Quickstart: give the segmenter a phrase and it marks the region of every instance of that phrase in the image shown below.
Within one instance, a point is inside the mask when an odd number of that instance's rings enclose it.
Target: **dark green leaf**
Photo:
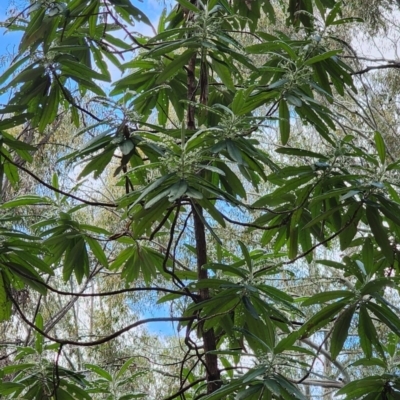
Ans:
[[[341,52],[342,50],[338,49],[340,50],[333,50],[314,56],[311,58],[307,59],[304,63],[306,65],[310,65],[332,57],[335,56]]]
[[[374,135],[374,139],[378,153],[380,159],[382,164],[386,163],[385,162],[386,156],[386,147],[383,139],[381,134],[377,131],[376,131]]]
[[[389,263],[393,263],[393,250],[388,237],[388,233],[384,227],[382,221],[382,219],[377,208],[372,206],[367,205],[366,210],[366,216],[372,232],[376,241],[381,248],[382,253],[386,258]]]
[[[346,290],[337,290],[333,291],[329,291],[320,293],[314,295],[310,298],[306,300],[301,304],[304,306],[308,306],[316,304],[319,304],[327,302],[341,298],[349,298],[354,296],[354,293],[350,291]]]
[[[332,358],[336,359],[341,351],[346,340],[348,336],[348,333],[353,316],[356,309],[356,305],[351,305],[335,320],[333,332],[331,338],[331,343],[330,350]]]
[[[286,145],[289,139],[290,133],[290,117],[289,110],[287,104],[285,100],[281,99],[279,103],[279,127],[280,131],[281,143],[284,145]]]

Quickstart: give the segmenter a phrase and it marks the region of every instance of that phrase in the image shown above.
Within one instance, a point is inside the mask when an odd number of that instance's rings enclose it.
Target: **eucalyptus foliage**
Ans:
[[[2,93],[12,93],[0,120],[0,176],[18,188],[20,175],[28,174],[42,189],[1,203],[0,286],[0,319],[21,318],[34,332],[35,340],[27,340],[1,372],[0,394],[6,398],[47,399],[126,399],[146,397],[146,393],[131,391],[135,381],[146,378],[132,371],[132,358],[119,369],[91,364],[72,366],[63,361],[63,349],[70,347],[96,347],[149,322],[175,321],[186,356],[181,359],[176,385],[159,394],[159,399],[306,399],[304,384],[335,388],[344,399],[400,399],[397,355],[400,320],[397,305],[400,227],[400,201],[397,176],[400,163],[388,153],[383,132],[363,132],[370,141],[362,147],[357,133],[342,130],[343,117],[333,106],[338,98],[358,95],[352,67],[341,55],[349,48],[333,33],[336,26],[361,22],[356,18],[342,17],[341,2],[333,0],[292,0],[288,2],[251,0],[178,0],[170,11],[163,10],[153,36],[148,37],[133,33],[135,23],[152,25],[137,3],[129,0],[38,0],[6,22],[6,28],[23,32],[17,55],[0,79]],[[55,291],[64,296],[104,296],[108,294],[85,290],[99,270],[115,273],[122,292],[151,291],[155,302],[168,304],[173,314],[136,321],[109,335],[91,340],[74,339],[48,328],[38,305],[33,318],[20,307],[16,294],[25,289],[44,297]],[[51,182],[36,175],[29,166],[38,148],[19,139],[14,131],[29,128],[45,135],[59,119],[66,117],[84,143],[78,150],[60,154],[60,165],[79,165],[78,180],[114,175],[120,195],[113,201],[60,187],[56,173]],[[329,290],[306,296],[272,284],[274,278],[296,279],[307,264],[336,275]],[[120,228],[115,231],[80,220],[78,212],[100,212],[106,208],[117,214]],[[322,150],[311,149],[307,142],[296,140],[295,120],[307,130],[317,132]],[[223,232],[229,228],[252,235],[258,243],[229,242]],[[322,356],[336,368],[336,376],[313,378]],[[33,225],[20,229],[26,210],[40,208]],[[360,349],[357,361],[345,364],[344,351],[350,344]],[[60,280],[81,285],[82,290],[72,293],[59,288]],[[266,146],[266,125],[274,127],[274,147]],[[282,14],[286,20],[286,31],[271,29]],[[110,66],[123,72],[123,78],[111,83]],[[334,257],[324,258],[322,248],[336,249]],[[118,254],[110,253],[112,243],[117,243]]]

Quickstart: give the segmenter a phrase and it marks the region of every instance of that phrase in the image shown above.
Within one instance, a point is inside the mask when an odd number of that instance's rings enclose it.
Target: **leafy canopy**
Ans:
[[[367,146],[357,134],[343,129],[344,111],[337,108],[337,98],[357,97],[357,85],[353,80],[354,70],[342,55],[348,50],[344,42],[333,34],[335,27],[358,20],[342,16],[342,3],[332,0],[273,1],[177,0],[170,11],[163,10],[153,36],[132,34],[134,23],[151,25],[150,19],[130,0],[67,0],[51,2],[37,1],[5,23],[7,28],[24,32],[16,55],[0,79],[2,93],[11,94],[0,122],[0,176],[18,189],[24,173],[38,183],[36,191],[11,198],[3,191],[0,255],[0,319],[7,322],[13,314],[34,331],[35,341],[28,339],[1,373],[0,393],[7,398],[48,399],[125,399],[143,397],[147,394],[114,388],[134,385],[141,375],[130,373],[134,359],[130,359],[118,369],[72,360],[66,364],[62,352],[71,347],[96,348],[148,322],[178,321],[184,350],[175,384],[159,395],[169,399],[302,399],[321,352],[343,378],[339,381],[325,376],[314,385],[337,388],[346,399],[395,399],[400,397],[396,360],[400,321],[395,301],[398,289],[400,204],[396,178],[400,163],[388,154],[384,132],[364,132],[370,141]],[[25,313],[15,295],[26,287],[37,299],[54,295],[85,297],[116,296],[117,292],[106,292],[96,277],[101,270],[115,274],[119,293],[141,291],[155,292],[151,300],[169,304],[173,315],[139,320],[106,336],[86,340],[58,331],[43,317],[40,300],[34,314]],[[55,173],[51,182],[38,176],[31,165],[40,148],[17,137],[16,130],[32,129],[38,139],[51,133],[61,118],[69,122],[71,132],[84,143],[80,148],[58,154],[60,166],[79,165],[78,180],[85,179],[105,192],[94,196],[76,187],[62,188]],[[333,278],[329,286],[312,294],[293,293],[289,284],[273,285],[274,279],[296,280],[310,265]],[[83,218],[82,213],[102,213],[104,209],[113,211],[114,224],[100,226]],[[107,176],[117,195],[111,201],[97,178]],[[295,127],[299,120],[306,135],[318,135],[319,146],[310,146]],[[351,345],[359,348],[357,362],[348,363],[343,351]],[[110,70],[117,68],[124,76],[112,83]],[[60,282],[73,282],[78,291],[63,290]],[[29,223],[26,212],[40,209]],[[333,249],[334,256],[325,258],[323,248]],[[236,229],[234,243],[226,232]],[[371,367],[360,377],[359,366]]]

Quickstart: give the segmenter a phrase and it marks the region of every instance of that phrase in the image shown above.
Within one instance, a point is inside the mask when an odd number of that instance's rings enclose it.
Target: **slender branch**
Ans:
[[[41,305],[43,297],[43,296],[44,295],[40,294],[36,305],[33,317],[33,320],[35,320],[39,312]],[[25,345],[26,347],[29,343],[32,330],[30,329],[29,328],[25,341]],[[46,285],[50,278],[50,277],[48,277],[46,281]],[[31,279],[30,276],[29,279]]]
[[[47,283],[26,274],[22,271],[18,271],[18,274],[38,283],[46,288],[52,292],[62,295],[68,296],[81,297],[103,297],[121,294],[125,293],[145,291],[153,291],[169,293],[181,295],[187,295],[187,292],[158,287],[141,287],[121,289],[112,291],[97,293],[71,292],[59,290],[53,287]],[[14,269],[11,263],[6,265],[12,270]],[[87,285],[82,289],[86,291]]]
[[[302,253],[293,259],[282,263],[285,265],[290,264],[291,264],[307,255],[315,249],[322,245],[326,244],[334,238],[341,234],[354,220],[357,214],[359,209],[361,208],[363,203],[361,201],[359,206],[355,211],[351,219],[348,220],[345,225],[333,234],[324,240],[318,243],[313,246],[308,250]]]
[[[382,69],[389,69],[393,68],[397,69],[400,68],[400,62],[396,62],[398,63],[392,63],[384,65],[373,66],[369,66],[361,70],[357,71],[351,73],[351,75],[361,75],[370,71]]]
[[[347,383],[351,381],[351,379],[349,375],[346,370],[345,366],[337,360],[333,359],[330,354],[329,352],[322,348],[318,345],[307,338],[303,338],[305,339],[301,339],[302,342],[313,348],[318,351],[325,357],[333,364],[337,367],[343,376],[345,382]]]
[[[163,262],[162,267],[165,272],[172,276],[173,280],[175,284],[179,283],[179,284],[182,288],[185,287],[184,283],[178,278],[174,272],[175,271],[170,271],[167,267],[167,262],[171,255],[171,250],[174,237],[175,228],[178,218],[180,210],[180,204],[179,204],[174,217],[173,221],[171,225],[169,239],[167,246],[166,251]]]
[[[57,391],[60,385],[61,379],[60,380],[59,367],[59,363],[61,354],[63,351],[63,344],[61,344],[58,349],[54,367],[53,368],[53,378],[54,382],[53,391],[54,394],[56,399],[57,399]]]
[[[118,337],[134,328],[139,326],[145,324],[156,322],[177,322],[190,321],[196,319],[196,315],[185,317],[162,317],[150,318],[137,321],[109,335],[97,340],[85,342],[57,338],[50,335],[38,327],[27,318],[20,308],[18,304],[12,296],[10,292],[7,290],[10,299],[14,305],[18,313],[26,324],[32,328],[47,339],[59,344],[64,345],[70,345],[84,347],[90,347],[95,346],[106,343]]]
[[[361,208],[363,204],[361,201],[359,206],[355,211],[352,217],[346,223],[346,224],[337,231],[330,236],[312,246],[311,248],[304,252],[300,254],[296,257],[290,260],[281,262],[279,265],[288,265],[292,264],[296,261],[306,256],[317,248],[321,246],[326,244],[336,237],[340,235],[354,220],[360,208]],[[259,274],[268,270],[272,267],[268,266],[256,271],[257,272],[254,273]]]
[[[59,291],[59,290],[45,286],[50,290],[58,294],[71,296],[82,297],[103,297],[127,293],[145,291],[152,291],[170,293],[180,295],[187,295],[187,293],[183,291],[172,290],[164,288],[156,287],[148,287],[130,288],[111,291],[107,292],[95,293],[79,293]]]
[[[150,242],[151,241],[153,240],[155,236],[164,225],[168,219],[170,215],[173,210],[173,207],[171,207],[164,216],[157,227],[154,229],[149,238]]]
[[[74,305],[77,301],[79,297],[74,297],[62,308],[61,308],[55,316],[45,325],[44,330],[46,333],[50,331],[68,312]],[[99,263],[97,263],[95,267],[87,279],[80,291],[82,293],[85,291],[89,284],[92,278],[99,272],[100,272],[101,268],[98,268]]]
[[[308,378],[314,367],[316,361],[318,357],[319,353],[322,353],[323,347],[326,342],[330,336],[333,330],[333,326],[326,334],[320,345],[317,345],[316,348],[317,353],[315,355],[310,366],[309,367],[305,375],[299,380],[295,383],[299,384],[303,382]]]
[[[280,223],[275,225],[269,226],[262,226],[257,224],[251,223],[239,222],[241,221],[234,220],[230,218],[224,214],[220,211],[219,211],[221,215],[224,219],[230,223],[241,226],[255,228],[262,230],[270,230],[278,228],[283,226],[287,224],[289,219],[289,215]],[[290,210],[286,212],[289,214],[293,212]]]
[[[400,62],[398,60],[381,58],[377,58],[367,57],[356,55],[341,55],[340,58],[343,59],[348,59],[368,61],[375,62],[384,62],[394,64],[396,64]]]
[[[88,205],[96,206],[109,207],[117,208],[117,204],[111,203],[95,202],[86,200],[57,188],[47,183],[40,178],[32,172],[26,168],[20,165],[13,161],[2,152],[0,152],[1,155],[9,162],[13,165],[25,172],[41,184],[51,190],[58,193]]]
[[[199,383],[200,383],[206,380],[206,378],[200,378],[192,382],[178,391],[176,392],[172,395],[168,397],[163,399],[164,400],[172,400],[176,398],[186,392],[186,391]]]
[[[74,100],[66,90],[64,86],[60,81],[59,77],[55,71],[54,72],[54,68],[52,68],[52,75],[57,82],[61,90],[66,101],[72,105],[74,107],[78,109],[82,112],[88,115],[96,121],[98,122],[102,122],[102,120],[92,113],[79,105]]]

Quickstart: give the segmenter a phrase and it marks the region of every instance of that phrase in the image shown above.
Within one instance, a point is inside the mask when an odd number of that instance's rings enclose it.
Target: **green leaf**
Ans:
[[[166,198],[170,194],[171,190],[171,188],[168,188],[158,193],[148,201],[146,203],[144,206],[145,210],[150,209],[155,205],[161,200]]]
[[[0,275],[0,322],[7,321],[11,317],[12,303],[7,294],[7,288],[5,287],[5,283],[3,279],[3,275],[1,273]]]
[[[196,50],[192,49],[188,49],[183,53],[175,57],[173,61],[172,61],[165,67],[161,73],[157,78],[155,83],[158,84],[162,83],[166,81],[172,77],[187,64],[191,57],[195,54]]]
[[[326,18],[325,21],[326,26],[332,25],[332,24],[335,19],[337,15],[341,13],[341,4],[340,2],[336,2],[336,3],[332,9],[331,9]]]
[[[101,153],[93,157],[87,164],[81,172],[78,177],[78,180],[88,175],[94,171],[94,177],[95,179],[99,177],[106,167],[111,161],[114,154],[114,148],[112,147],[107,148]]]
[[[141,194],[133,204],[133,206],[137,204],[143,199],[150,193],[154,190],[158,188],[160,186],[167,180],[175,174],[169,173],[171,174],[164,175],[157,179],[143,190]]]
[[[314,295],[308,299],[302,302],[302,306],[309,306],[311,305],[324,303],[341,298],[349,298],[354,296],[354,293],[350,291],[346,290],[336,290],[334,291],[330,291],[319,293],[318,293]]]
[[[334,327],[331,339],[330,351],[333,359],[336,359],[342,349],[345,342],[347,338],[350,325],[353,318],[354,313],[356,309],[356,305],[351,305],[343,312],[341,314],[336,320],[334,324]]]
[[[292,260],[297,257],[298,251],[298,234],[299,236],[298,228],[292,228],[292,226],[289,233],[288,252],[288,257],[291,261]]]
[[[382,135],[377,131],[375,131],[374,135],[374,139],[378,153],[380,159],[382,164],[386,163],[385,162],[386,156],[386,148]]]
[[[186,181],[182,179],[181,179],[172,186],[171,185],[170,191],[168,197],[169,202],[173,202],[178,199],[185,194],[187,189],[188,189],[188,185]]]
[[[148,52],[148,56],[153,57],[153,58],[168,54],[175,50],[180,49],[185,47],[190,48],[197,48],[199,47],[199,43],[193,39],[191,38],[187,38],[189,39],[185,39],[170,43],[168,42],[156,46]],[[165,32],[168,33],[168,31]],[[126,79],[128,78],[123,78]]]
[[[175,0],[185,8],[196,13],[200,12],[200,10],[193,4],[190,1],[186,0]]]
[[[220,62],[218,59],[214,58],[212,66],[214,71],[215,71],[222,82],[227,88],[233,91],[235,90],[234,82],[232,78],[232,72],[229,67],[229,66],[224,63]],[[237,108],[236,103],[240,100],[238,99],[237,99],[235,104],[235,99],[232,105],[232,110],[234,113]]]
[[[39,123],[38,128],[40,132],[44,132],[45,128],[51,123],[53,122],[56,117],[58,109],[59,103],[59,96],[60,92],[58,84],[54,84],[51,89],[47,97],[47,100],[44,106],[43,112]]]
[[[285,100],[281,99],[279,102],[279,127],[280,131],[281,143],[284,145],[286,145],[289,139],[290,133],[290,118],[289,109]]]
[[[124,363],[119,370],[116,375],[116,379],[119,380],[133,363],[134,363],[135,359],[134,357],[133,357],[124,362]]]
[[[358,203],[354,202],[349,206],[347,211],[343,218],[343,224],[346,228],[339,234],[340,246],[341,250],[347,249],[350,245],[358,231],[358,225],[363,213],[363,209],[359,205]]]
[[[353,367],[360,366],[378,366],[382,368],[386,369],[387,367],[386,363],[382,360],[378,358],[362,358],[364,359],[360,359],[349,365]]]
[[[12,76],[12,75],[19,67],[23,65],[28,61],[30,57],[29,56],[25,56],[11,65],[9,68],[0,75],[0,85],[2,85],[8,78]],[[21,79],[21,77],[18,78]]]
[[[386,383],[386,381],[384,377],[373,375],[366,378],[353,381],[347,384],[337,392],[337,396],[343,395],[347,395],[346,399],[358,399],[365,398],[364,395],[374,392],[378,395],[379,394],[378,398],[381,398],[380,394],[383,390]]]
[[[113,380],[112,376],[105,370],[93,364],[85,364],[85,368],[86,368],[92,371],[98,375],[104,378],[110,382],[114,381]]]
[[[347,301],[342,300],[329,305],[325,307],[316,314],[309,319],[298,331],[293,332],[279,342],[275,348],[274,353],[278,354],[282,352],[293,345],[295,341],[302,337],[309,337],[315,332],[322,327],[328,324],[333,317],[338,313],[347,305]]]
[[[244,307],[247,311],[252,317],[253,318],[257,320],[259,319],[259,316],[256,310],[251,302],[250,298],[246,296],[242,296],[242,298],[241,299],[244,305]]]
[[[69,393],[74,395],[74,397],[70,396],[74,399],[76,398],[86,400],[92,400],[92,398],[86,391],[76,384],[74,383],[68,382],[67,380],[63,379],[60,385],[61,386],[65,389],[66,389],[66,393]]]
[[[17,74],[17,76],[6,86],[2,89],[2,92],[21,83],[34,81],[37,78],[41,76],[45,73],[45,68],[41,65],[37,65],[37,63],[34,63],[21,72]]]
[[[15,139],[14,137],[9,134],[5,132],[1,132],[2,139],[5,144],[12,149],[17,150],[15,151],[22,150],[29,151],[33,151],[37,150],[37,148],[31,145],[20,140]],[[27,160],[30,161],[32,160]]]
[[[25,387],[24,385],[16,382],[2,382],[0,385],[0,394],[5,395],[3,396],[11,395],[18,390],[18,391],[22,391]]]
[[[43,282],[42,278],[38,275],[36,271],[28,265],[21,265],[13,262],[9,262],[6,264],[14,274],[22,281],[36,291],[45,296],[47,293],[47,288],[41,283]]]
[[[98,241],[90,237],[86,236],[85,239],[94,255],[97,259],[104,267],[108,268],[108,261],[103,249],[100,245]]]
[[[295,155],[293,156],[308,157],[317,158],[322,160],[324,159],[328,159],[328,157],[322,154],[298,148],[285,147],[281,147],[275,150],[275,151],[280,154]]]
[[[25,363],[23,364],[17,364],[5,366],[2,370],[5,375],[9,374],[13,374],[13,373],[29,369],[30,369],[36,365],[33,363]]]
[[[303,226],[303,229],[307,229],[322,221],[327,221],[330,216],[334,213],[338,211],[343,209],[343,205],[341,204],[337,206],[327,210],[326,212],[322,213],[313,219]]]
[[[293,298],[287,293],[279,289],[269,285],[261,284],[257,284],[257,289],[261,291],[270,298],[276,301],[284,303],[286,305],[288,305],[288,303],[293,303]]]
[[[252,261],[250,255],[246,246],[243,242],[239,240],[238,242],[240,246],[241,250],[246,262],[247,266],[250,272],[252,269]]]
[[[82,237],[77,240],[72,242],[66,252],[64,263],[63,272],[63,277],[64,281],[68,281],[73,271],[74,272],[78,282],[80,284],[84,275],[88,275],[88,271],[86,268],[86,259],[87,255],[86,251],[85,242]]]
[[[203,397],[203,400],[220,400],[225,398],[230,394],[234,392],[238,389],[244,385],[241,381],[233,380],[218,389],[211,394],[209,394]]]
[[[152,26],[152,25],[148,17],[131,3],[129,0],[110,0],[110,3],[115,5],[119,7],[124,10],[138,22],[142,22],[150,26]],[[129,17],[127,22],[131,23],[130,19]]]
[[[383,226],[382,219],[377,208],[369,205],[367,205],[366,210],[366,216],[372,232],[376,241],[380,247],[383,254],[391,265],[393,261],[393,250],[388,237],[388,233]]]
[[[222,227],[226,227],[225,221],[221,213],[215,206],[212,202],[203,197],[202,199],[198,199],[197,202],[200,205],[207,211],[213,219],[219,223]]]
[[[2,208],[12,208],[20,206],[35,205],[41,204],[42,205],[47,205],[52,204],[52,201],[48,198],[35,195],[24,195],[26,196],[21,196],[7,202],[1,205]]]
[[[372,345],[376,346],[377,343],[379,343],[375,327],[368,313],[366,306],[362,304],[359,311],[358,324],[358,335],[360,339],[360,344],[363,351],[365,355],[365,357],[370,358],[372,357]],[[377,349],[379,351],[379,345]]]
[[[88,89],[99,96],[104,97],[106,97],[106,93],[96,84],[89,78],[84,75],[80,75],[78,72],[70,73],[72,72],[64,68],[64,75],[65,77],[73,79],[79,86],[82,90]],[[64,87],[64,91],[65,93],[65,89]]]
[[[376,304],[370,301],[366,305],[369,310],[373,312],[378,319],[383,323],[387,325],[397,336],[400,336],[400,320],[398,316],[386,306]]]
[[[240,277],[246,280],[248,272],[246,270],[228,265],[216,263],[211,263],[213,264],[206,264],[203,268],[209,269],[225,271],[230,273],[231,275]]]
[[[35,347],[36,351],[40,354],[42,354],[43,350],[44,338],[44,336],[40,334],[41,333],[35,331]],[[35,320],[35,324],[37,328],[43,331],[44,326],[42,314],[38,313]]]
[[[387,350],[391,357],[392,357],[396,354],[397,350],[397,346],[399,342],[399,337],[392,333],[391,332],[388,336],[388,342],[386,346]]]
[[[226,141],[228,153],[232,160],[238,163],[238,164],[242,164],[244,163],[243,158],[241,152],[238,147],[237,147],[235,142],[229,139]]]
[[[304,65],[311,65],[315,63],[319,62],[328,58],[330,58],[342,52],[342,50],[340,49],[338,50],[333,50],[326,52],[322,54],[317,55],[311,58],[306,60],[304,63]]]
[[[365,22],[364,19],[357,17],[350,17],[346,18],[342,18],[334,21],[331,25],[340,25],[349,23],[354,22]]]
[[[395,288],[397,287],[397,283],[392,280],[394,279],[390,278],[377,278],[373,280],[368,282],[360,291],[361,295],[373,294],[381,291],[382,290],[386,287],[391,287]]]

